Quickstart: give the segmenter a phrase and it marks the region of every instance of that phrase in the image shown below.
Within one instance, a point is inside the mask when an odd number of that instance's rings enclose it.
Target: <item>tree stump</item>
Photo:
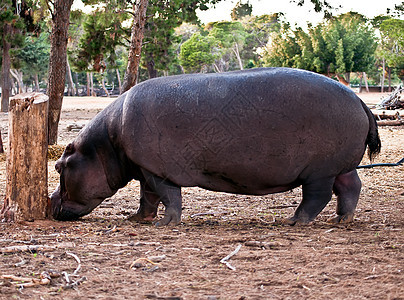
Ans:
[[[9,132],[7,158],[7,175],[6,196],[4,204],[0,214],[5,221],[21,221],[47,218],[49,214],[47,179],[47,154],[48,96],[40,93],[24,93],[16,96],[10,99],[9,120]]]

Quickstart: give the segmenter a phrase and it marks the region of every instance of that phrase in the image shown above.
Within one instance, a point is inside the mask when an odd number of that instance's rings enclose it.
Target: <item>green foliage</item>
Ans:
[[[243,19],[242,23],[237,21],[233,22],[226,21],[209,23],[205,27],[205,31],[201,33],[195,33],[196,37],[192,41],[192,43],[203,43],[199,48],[206,52],[206,57],[214,57],[213,65],[211,70],[218,72],[222,72],[230,70],[239,69],[242,67],[250,68],[255,67],[260,65],[260,57],[259,53],[261,48],[264,47],[271,33],[278,31],[280,27],[279,22],[279,14],[265,15],[257,17],[248,17]],[[203,70],[196,64],[194,68],[186,67],[182,64],[186,61],[185,55],[189,55],[189,51],[184,52],[180,62],[186,71],[191,72]],[[201,36],[210,37],[212,42],[207,43]],[[210,70],[205,67],[209,64],[204,64],[204,71]],[[181,52],[184,45],[181,46]],[[210,48],[206,47],[211,44]]]
[[[114,13],[105,9],[99,9],[86,16],[83,25],[83,33],[80,38],[78,43],[78,47],[76,51],[70,51],[70,54],[72,65],[76,70],[83,71],[94,71],[99,72],[106,69],[107,63],[113,69],[116,65],[116,50],[117,46],[122,45],[122,37],[128,34],[128,30],[122,27],[122,24],[126,18],[126,15]]]
[[[25,40],[24,47],[14,51],[14,55],[13,64],[15,68],[22,70],[24,74],[31,76],[38,74],[41,76],[46,76],[49,62],[50,45],[49,40],[49,33],[43,32],[37,37],[34,35],[26,35]]]
[[[284,26],[282,32],[274,35],[267,48],[267,53],[264,58],[266,66],[285,66],[301,68],[314,71],[325,74],[335,73],[342,74],[349,72],[364,72],[369,70],[374,64],[374,54],[376,47],[374,31],[363,16],[359,14],[350,12],[352,13],[343,14],[319,24],[315,27],[310,27],[308,34],[299,29],[292,31],[288,25]]]
[[[221,0],[166,0],[162,1],[158,0],[149,0],[149,4],[147,12],[148,18],[146,23],[143,42],[141,66],[149,70],[149,76],[153,76],[152,72],[162,71],[170,69],[168,66],[178,65],[178,45],[182,39],[175,34],[175,29],[183,23],[198,23],[199,20],[196,14],[197,9],[204,10],[208,9],[208,4],[215,4]]]
[[[231,14],[231,18],[233,21],[240,20],[245,17],[247,16],[251,16],[252,12],[252,5],[249,4],[249,1],[246,2],[248,3],[243,3],[240,1],[238,1],[236,5],[232,10]]]
[[[186,72],[199,72],[205,68],[210,65],[215,61],[216,55],[212,53],[211,49],[215,46],[216,42],[212,36],[203,36],[198,32],[191,36],[192,37],[182,44],[179,59],[181,64]]]
[[[380,32],[381,38],[379,48],[377,53],[379,57],[384,58],[388,66],[395,69],[401,78],[404,78],[404,20],[391,18],[383,21],[380,25]]]

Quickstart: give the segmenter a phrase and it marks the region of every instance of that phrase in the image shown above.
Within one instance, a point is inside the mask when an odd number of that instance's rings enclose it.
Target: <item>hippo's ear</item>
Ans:
[[[104,169],[105,174],[109,185],[112,190],[117,190],[122,187],[125,183],[123,181],[124,175],[124,171],[120,162],[117,153],[109,142],[107,143],[103,143],[103,145],[99,147],[96,147],[96,151],[98,158],[102,164]]]

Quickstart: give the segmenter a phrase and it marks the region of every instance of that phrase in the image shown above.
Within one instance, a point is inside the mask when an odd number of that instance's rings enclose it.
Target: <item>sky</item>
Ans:
[[[257,15],[270,14],[278,12],[283,12],[287,20],[292,25],[296,24],[304,28],[307,26],[307,21],[315,25],[323,20],[323,14],[314,12],[314,7],[310,1],[311,0],[305,0],[305,4],[302,8],[295,3],[291,3],[291,0],[249,0],[249,2],[253,7],[253,15]],[[387,7],[393,9],[395,4],[400,4],[403,0],[327,0],[333,7],[343,6],[335,13],[338,14],[353,11],[360,13],[370,18],[382,14],[386,14]],[[232,9],[239,0],[222,0],[212,8],[206,11],[199,11],[198,16],[204,24],[214,21],[231,20],[230,14]],[[74,0],[73,7],[74,9],[85,7],[80,0]]]
[[[314,12],[314,5],[308,0],[304,0],[306,2],[302,8],[289,0],[250,0],[249,2],[253,8],[253,15],[258,15],[269,14],[279,12],[283,12],[286,18],[292,25],[296,24],[304,28],[309,21],[314,25],[322,21],[323,14]],[[403,0],[330,0],[328,1],[333,7],[343,6],[337,12],[337,14],[353,11],[360,13],[370,18],[382,14],[386,14],[386,8],[394,8],[394,4],[400,4]],[[213,21],[226,20],[230,20],[231,11],[238,1],[239,0],[221,0],[215,7],[205,11],[198,12],[198,16],[204,24]],[[246,0],[243,1],[244,4]]]

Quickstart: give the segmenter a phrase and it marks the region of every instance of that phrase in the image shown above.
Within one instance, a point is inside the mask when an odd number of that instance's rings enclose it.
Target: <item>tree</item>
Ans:
[[[26,24],[30,25],[32,24],[31,11],[26,1],[18,2],[14,0],[3,0],[0,6],[0,39],[2,50],[1,88],[2,86],[1,101],[1,112],[7,112],[9,107],[9,101],[11,85],[10,73],[11,65],[10,49],[23,45],[24,38],[21,32],[26,28]]]
[[[233,22],[224,21],[220,22],[214,22],[207,25],[207,29],[210,31],[208,36],[212,36],[217,42],[217,46],[219,50],[219,55],[217,55],[216,61],[214,65],[217,72],[222,72],[227,71],[232,68],[231,64],[234,57],[236,62],[237,62],[238,68],[242,70],[244,67],[240,54],[243,49],[247,35],[247,33],[244,28],[240,22]]]
[[[397,73],[402,81],[404,78],[404,20],[396,19],[391,18],[383,21],[380,26],[380,30],[381,38],[379,46],[378,55],[383,58],[386,62],[388,67],[394,69]]]
[[[245,17],[247,16],[251,16],[252,12],[252,5],[249,4],[249,1],[246,2],[248,3],[243,3],[240,1],[238,1],[234,8],[232,10],[231,14],[231,18],[233,21],[240,20]]]
[[[140,62],[144,32],[145,25],[146,19],[146,14],[149,0],[137,0],[133,7],[133,14],[134,18],[131,35],[130,48],[128,58],[128,63],[124,78],[124,81],[122,87],[122,92],[125,92],[135,85],[137,81],[138,75],[138,70]]]
[[[65,78],[67,66],[67,52],[68,32],[70,12],[73,0],[55,0],[51,1],[46,1],[51,15],[51,22],[52,26],[51,33],[51,43],[49,67],[49,72],[47,93],[49,97],[48,130],[48,143],[52,145],[57,143],[58,125],[60,118],[61,109],[62,105],[65,86]]]
[[[25,41],[24,46],[16,51],[14,57],[13,64],[15,68],[21,69],[21,73],[22,73],[30,77],[35,83],[35,88],[39,93],[39,78],[43,78],[46,74],[48,69],[49,59],[49,53],[50,47],[48,39],[49,37],[48,33],[43,32],[38,36],[31,34],[27,34],[25,37]]]
[[[248,63],[245,63],[246,67],[249,68],[259,66],[262,64],[261,58],[262,51],[266,46],[270,37],[273,32],[279,32],[281,27],[281,17],[284,15],[281,13],[273,13],[275,14],[268,15],[252,16],[243,18],[242,22],[244,29],[247,33],[243,49],[240,56]]]
[[[188,40],[181,45],[180,55],[179,58],[181,66],[183,67],[185,72],[201,72],[214,63],[216,54],[212,53],[212,48],[216,45],[216,40],[211,36],[205,36],[198,32],[191,36]]]
[[[291,30],[290,26],[286,25],[281,32],[273,37],[268,45],[265,57],[266,66],[285,66],[302,68],[331,76],[335,75],[342,81],[346,83],[350,81],[349,74],[352,72],[366,72],[372,68],[374,63],[374,56],[376,45],[374,31],[369,25],[366,19],[361,15],[352,12],[344,14],[329,19],[315,27],[309,27],[309,34],[304,33],[299,27],[297,30]]]

